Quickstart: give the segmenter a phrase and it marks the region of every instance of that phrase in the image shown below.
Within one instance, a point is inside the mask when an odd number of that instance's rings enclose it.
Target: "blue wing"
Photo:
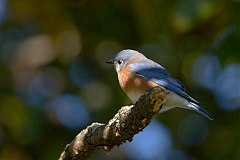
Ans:
[[[130,65],[131,70],[136,74],[139,76],[143,77],[156,83],[172,91],[173,91],[179,95],[186,98],[187,99],[191,102],[198,104],[200,103],[198,102],[186,93],[184,87],[182,83],[173,77],[172,76],[171,74],[167,72],[167,70],[160,65],[150,60],[148,60],[147,63],[142,62],[131,64]]]

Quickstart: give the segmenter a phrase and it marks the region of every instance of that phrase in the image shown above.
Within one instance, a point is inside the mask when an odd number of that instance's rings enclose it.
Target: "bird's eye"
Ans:
[[[123,63],[123,61],[122,60],[118,60],[117,62],[119,65]]]

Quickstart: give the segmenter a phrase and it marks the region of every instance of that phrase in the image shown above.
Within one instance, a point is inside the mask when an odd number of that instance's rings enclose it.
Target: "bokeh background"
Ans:
[[[203,104],[208,111],[214,116],[215,121],[210,121],[192,111],[177,109],[158,115],[144,131],[134,137],[133,142],[124,144],[107,154],[103,151],[96,152],[90,159],[95,160],[106,159],[113,160],[138,160],[177,159],[181,160],[202,159],[240,159],[240,36],[239,32],[240,22],[240,1],[236,0],[217,1],[207,0],[177,0],[173,1],[163,0],[39,0],[0,0],[0,160],[48,160],[57,159],[67,143],[71,142],[78,132],[93,122],[107,123],[120,107],[131,103],[118,84],[117,77],[113,67],[103,63],[122,49],[130,48],[141,51],[148,57],[163,65],[169,72],[185,84],[187,92]]]

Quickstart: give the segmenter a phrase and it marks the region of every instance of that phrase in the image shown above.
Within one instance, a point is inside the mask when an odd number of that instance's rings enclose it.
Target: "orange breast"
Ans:
[[[159,86],[159,85],[142,77],[136,75],[131,72],[129,67],[127,65],[124,69],[118,72],[118,77],[120,85],[122,88],[126,93],[131,92],[144,93],[150,89],[154,87]]]

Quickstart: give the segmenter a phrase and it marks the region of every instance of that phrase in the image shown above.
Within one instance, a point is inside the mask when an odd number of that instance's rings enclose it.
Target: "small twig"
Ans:
[[[83,130],[79,133],[71,143],[66,146],[64,150],[60,156],[59,160],[86,160],[95,150],[102,149],[109,151],[115,146],[118,146],[123,143],[127,140],[132,141],[134,135],[138,133],[144,129],[150,122],[154,114],[158,113],[162,106],[164,102],[163,100],[165,95],[167,94],[163,88],[155,87],[149,91],[138,100],[134,105],[130,106],[126,106],[122,107],[114,117],[114,118],[109,121],[107,125],[98,123],[94,123]]]

